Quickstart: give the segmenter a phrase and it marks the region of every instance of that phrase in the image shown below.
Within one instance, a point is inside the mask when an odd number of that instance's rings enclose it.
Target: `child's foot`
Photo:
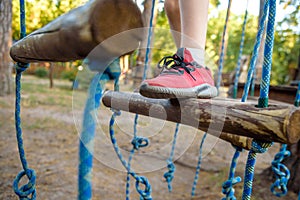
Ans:
[[[217,90],[214,84],[210,70],[206,67],[200,66],[193,58],[190,51],[185,48],[179,48],[177,53],[172,56],[168,56],[163,58],[159,63],[163,62],[163,65],[161,66],[163,69],[159,76],[155,78],[143,81],[140,87],[140,92],[143,96],[151,98],[185,98],[189,97],[198,98],[212,98],[217,96]]]

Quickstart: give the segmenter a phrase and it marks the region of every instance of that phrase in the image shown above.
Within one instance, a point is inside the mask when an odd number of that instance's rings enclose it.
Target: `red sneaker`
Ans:
[[[209,68],[201,66],[196,62],[194,60],[189,50],[185,48],[179,48],[177,53],[172,56],[168,56],[163,58],[158,64],[159,67],[163,68],[163,69],[159,76],[155,78],[143,81],[140,87],[140,92],[143,96],[151,98],[185,98],[189,97],[198,98],[212,98],[217,96],[217,91]],[[163,62],[163,66],[159,66],[161,62]]]

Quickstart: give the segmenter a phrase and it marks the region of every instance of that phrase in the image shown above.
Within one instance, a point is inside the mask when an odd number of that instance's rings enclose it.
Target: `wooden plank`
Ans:
[[[154,99],[146,98],[137,93],[128,93],[107,91],[102,100],[105,106],[117,109],[166,120],[192,126],[216,136],[220,136],[222,132],[256,139],[260,140],[271,141],[290,144],[297,143],[300,138],[300,109],[293,106],[276,104],[272,104],[267,108],[257,108],[255,102],[251,102],[243,103],[237,100],[227,99],[182,99],[178,100],[160,99]]]
[[[137,5],[131,0],[90,0],[85,5],[72,10],[56,19],[42,28],[32,33],[23,39],[15,43],[12,47],[10,53],[11,57],[17,62],[29,63],[30,62],[42,62],[46,61],[57,62],[63,62],[81,59],[84,59],[95,47],[101,43],[102,47],[97,51],[102,53],[102,59],[107,59],[111,61],[113,56],[119,56],[123,54],[128,53],[128,49],[132,51],[138,47],[140,41],[143,37],[142,29],[138,29],[144,26],[141,13]],[[104,45],[102,42],[120,33],[124,33],[121,37],[117,37]],[[134,31],[123,32],[134,29]]]

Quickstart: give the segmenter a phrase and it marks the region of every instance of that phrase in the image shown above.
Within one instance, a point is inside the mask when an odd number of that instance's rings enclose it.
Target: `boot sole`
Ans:
[[[146,83],[143,83],[140,87],[140,91],[139,89],[140,94],[146,97],[160,99],[165,99],[169,98],[173,99],[184,98],[201,98],[206,99],[216,97],[218,94],[216,87],[212,86],[208,84],[204,84],[190,88],[171,88],[155,86],[150,86]]]

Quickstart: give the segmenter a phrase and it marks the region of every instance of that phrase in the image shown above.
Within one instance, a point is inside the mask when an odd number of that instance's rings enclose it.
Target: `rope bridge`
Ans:
[[[100,104],[101,97],[105,106],[111,107],[113,112],[110,122],[110,135],[113,147],[127,172],[126,199],[130,199],[129,188],[130,175],[136,180],[136,189],[141,199],[148,200],[152,199],[152,188],[146,177],[138,175],[131,168],[131,161],[136,151],[148,145],[149,139],[137,136],[138,114],[149,116],[149,109],[153,111],[151,117],[162,118],[162,113],[167,113],[165,120],[177,123],[169,159],[167,161],[168,170],[164,175],[170,192],[172,188],[172,181],[176,169],[173,160],[179,124],[186,124],[206,132],[200,146],[198,163],[191,195],[194,196],[199,175],[202,156],[202,147],[207,133],[213,135],[231,143],[236,150],[232,160],[228,180],[224,182],[222,191],[226,199],[235,199],[233,186],[241,181],[241,177],[235,177],[235,170],[239,155],[244,149],[249,150],[249,155],[245,170],[243,200],[247,200],[251,198],[254,170],[257,154],[266,152],[269,147],[275,142],[286,144],[292,144],[298,142],[300,138],[300,112],[299,108],[278,104],[269,104],[268,94],[269,90],[274,34],[274,21],[276,13],[276,0],[265,0],[264,11],[256,38],[247,81],[241,101],[230,99],[211,99],[207,100],[191,99],[148,99],[136,93],[127,93],[119,92],[118,79],[120,72],[118,61],[106,62],[108,66],[105,71],[98,73],[91,82],[89,93],[84,113],[83,129],[80,138],[79,152],[80,158],[79,164],[78,199],[87,200],[92,198],[92,176],[93,144],[95,132],[95,116]],[[25,0],[20,0],[21,16],[21,39],[11,49],[11,57],[17,62],[16,69],[16,129],[20,158],[23,168],[14,181],[13,186],[16,194],[22,199],[36,199],[35,181],[36,177],[34,170],[30,169],[26,160],[23,144],[20,113],[20,105],[21,75],[28,67],[28,62],[55,61],[67,61],[85,58],[89,52],[106,39],[118,33],[128,30],[143,27],[141,14],[137,6],[131,0],[117,0],[119,6],[117,12],[109,12],[115,8],[113,1],[105,0],[91,0],[84,6],[76,9],[60,17],[41,29],[26,36],[25,15]],[[114,126],[116,117],[121,114],[120,110],[125,110],[136,114],[134,122],[134,136],[132,140],[133,147],[127,162],[123,157],[115,137]],[[254,102],[246,102],[251,81],[254,74],[258,51],[266,22],[267,20],[267,33],[264,56],[263,76],[258,104]],[[276,196],[284,196],[287,191],[286,186],[289,176],[288,170],[280,162],[289,154],[284,144],[272,163],[272,168],[277,178],[271,189]],[[148,40],[145,63],[144,80],[146,77],[150,48],[155,0],[152,0],[152,12],[148,34]],[[107,23],[103,18],[111,15],[110,21],[117,23],[115,18],[129,19],[121,22],[123,28],[117,24],[107,33],[103,31]],[[116,43],[113,49],[107,48],[101,49],[103,54],[109,55],[109,60],[115,58],[120,52]],[[130,34],[130,48],[136,49],[143,33]],[[103,92],[105,84],[109,80],[115,80],[115,91]],[[19,188],[19,182],[24,175],[28,178],[29,182]],[[300,83],[294,106],[299,106],[300,92]],[[221,73],[224,53],[222,48],[219,68]],[[70,23],[69,19],[75,19],[79,16],[84,18],[79,21],[74,20]],[[243,29],[243,36],[247,15],[246,11]],[[90,30],[86,32],[86,24],[90,25]],[[242,50],[244,37],[242,38],[240,46]],[[94,21],[100,22],[106,22],[98,24]],[[48,50],[43,52],[46,46]]]

